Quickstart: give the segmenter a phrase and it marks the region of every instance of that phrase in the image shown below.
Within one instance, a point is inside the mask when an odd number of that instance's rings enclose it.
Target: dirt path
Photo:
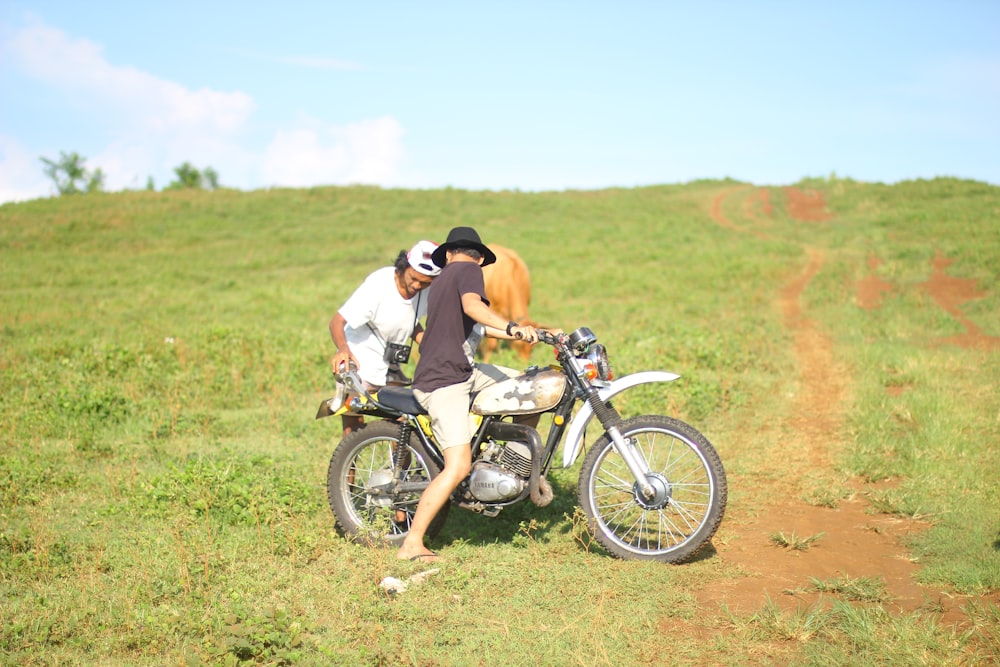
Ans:
[[[769,599],[785,609],[818,602],[823,596],[815,590],[814,581],[868,578],[884,580],[890,607],[899,611],[932,610],[949,622],[962,622],[966,615],[959,609],[966,601],[934,588],[918,586],[914,578],[918,568],[902,545],[907,535],[925,528],[920,522],[867,513],[868,503],[860,494],[838,502],[836,509],[807,504],[801,497],[802,483],[813,473],[833,477],[832,461],[846,445],[841,440],[851,389],[849,372],[837,358],[831,337],[803,311],[802,296],[828,259],[822,249],[806,247],[806,264],[792,271],[785,284],[776,287],[776,305],[793,340],[797,374],[793,381],[788,417],[767,435],[780,439],[781,460],[765,463],[773,477],[772,500],[754,516],[737,508],[725,542],[715,544],[721,560],[745,573],[743,578],[722,580],[698,591],[699,602],[708,609],[721,604],[738,613],[757,612]],[[724,228],[765,238],[771,233],[772,208],[768,191],[745,187],[721,191],[709,206],[712,218]],[[785,188],[786,210],[793,219],[805,224],[828,224],[834,217],[819,194]],[[870,290],[858,295],[861,307],[876,307],[883,293],[893,288],[874,277],[858,287]],[[822,535],[805,550],[782,549],[772,539],[778,534],[799,539]],[[744,219],[737,224],[724,214],[725,203],[732,197],[744,197],[741,209]],[[968,285],[954,283],[948,293],[969,297]],[[761,484],[760,480],[734,477],[730,484]],[[936,299],[940,293],[932,279],[926,290]],[[868,265],[873,271],[879,265],[870,260]],[[847,481],[860,492],[860,483]]]
[[[994,349],[1000,347],[1000,337],[987,335],[964,313],[962,306],[969,301],[983,297],[987,294],[979,289],[975,280],[958,278],[948,275],[947,270],[954,261],[938,252],[931,263],[932,270],[929,279],[916,287],[929,296],[936,304],[965,329],[965,332],[956,336],[946,337],[930,341],[933,344],[952,345],[968,349]],[[898,292],[896,286],[879,278],[876,272],[883,260],[873,255],[868,258],[869,275],[856,284],[856,301],[860,307],[871,310],[880,307],[884,295]]]

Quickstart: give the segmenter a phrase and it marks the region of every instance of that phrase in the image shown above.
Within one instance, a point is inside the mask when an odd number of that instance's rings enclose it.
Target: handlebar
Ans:
[[[346,372],[357,371],[358,367],[356,363],[351,359],[348,363],[348,368],[344,370],[344,365],[342,362],[338,371],[341,373]]]
[[[547,330],[542,329],[538,329],[539,341],[554,346],[558,346],[565,343],[568,340],[568,336],[564,333],[553,333]]]
[[[538,341],[557,347],[565,344],[568,340],[568,336],[563,333],[553,333],[545,329],[535,328],[538,336]],[[517,332],[514,337],[518,340],[523,339],[523,335],[521,332]]]
[[[344,364],[341,364],[339,371],[335,373],[337,380],[359,395],[365,394],[364,384],[357,372],[359,367],[351,360],[345,369]]]

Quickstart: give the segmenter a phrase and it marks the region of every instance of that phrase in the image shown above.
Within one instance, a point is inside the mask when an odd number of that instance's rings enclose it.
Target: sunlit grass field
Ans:
[[[850,400],[826,476],[894,484],[874,496],[874,510],[930,522],[907,546],[921,565],[919,579],[964,595],[987,596],[1000,590],[1000,347],[1000,255],[1000,187],[946,178],[886,185],[814,178],[796,185],[824,195],[831,220],[804,224],[788,214],[783,187],[768,188],[774,211],[757,221],[766,234],[738,233],[713,221],[711,204],[720,193],[751,185],[725,180],[631,189],[550,193],[386,190],[362,187],[289,190],[93,194],[0,205],[0,662],[12,665],[332,665],[849,664],[967,664],[1000,660],[1000,610],[988,601],[970,610],[960,629],[919,614],[893,617],[878,604],[840,598],[835,607],[788,615],[762,599],[756,614],[700,607],[692,591],[708,583],[741,576],[717,556],[678,566],[613,560],[588,540],[576,510],[576,468],[553,472],[556,500],[544,509],[521,503],[492,520],[455,509],[434,545],[447,559],[428,584],[391,599],[377,585],[387,575],[405,577],[420,568],[395,561],[393,552],[350,545],[336,532],[325,498],[326,465],[340,434],[337,419],[313,420],[331,386],[328,320],[364,277],[422,237],[441,241],[453,225],[472,225],[485,241],[515,248],[532,270],[532,318],[566,330],[588,325],[608,347],[617,376],[646,369],[672,370],[683,377],[669,386],[637,388],[616,405],[624,415],[661,412],[687,420],[713,440],[731,476],[731,509],[773,501],[783,452],[760,434],[787,415],[796,362],[777,301],[779,290],[805,265],[807,248],[821,248],[827,262],[802,295],[803,312],[833,339],[836,357],[849,369]],[[947,273],[976,287],[956,317],[924,290],[938,256],[951,260]],[[859,308],[855,286],[873,272],[890,287],[877,308]],[[676,619],[705,629],[704,637],[670,632]],[[973,322],[982,347],[948,343],[966,333]],[[504,349],[493,361],[517,367],[519,359]],[[538,347],[531,363],[549,363],[551,351]]]

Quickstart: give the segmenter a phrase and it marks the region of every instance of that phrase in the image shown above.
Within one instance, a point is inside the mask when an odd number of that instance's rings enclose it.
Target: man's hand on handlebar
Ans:
[[[515,338],[533,344],[537,342],[541,342],[552,345],[556,345],[565,335],[563,331],[557,328],[547,329],[538,328],[528,325],[522,327],[518,326],[512,327],[512,332]],[[532,340],[522,335],[522,330],[530,330],[536,335]]]
[[[352,370],[356,370],[360,367],[357,360],[348,349],[343,351],[338,351],[331,360],[331,366],[334,373],[337,374]]]
[[[509,331],[514,338],[532,344],[536,343],[539,339],[539,330],[530,325],[518,325],[510,327]]]

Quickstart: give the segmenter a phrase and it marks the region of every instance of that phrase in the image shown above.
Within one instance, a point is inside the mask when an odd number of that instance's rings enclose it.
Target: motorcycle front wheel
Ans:
[[[721,523],[727,500],[727,481],[720,458],[708,439],[687,423],[665,416],[647,415],[624,420],[619,427],[625,441],[632,441],[648,466],[647,480],[654,490],[653,498],[646,498],[607,434],[599,439],[584,459],[578,490],[579,502],[588,519],[590,530],[596,540],[612,555],[626,559],[654,560],[676,563],[691,559],[708,543]]]
[[[328,500],[338,524],[350,540],[367,545],[399,545],[409,531],[419,498],[419,493],[393,493],[387,490],[394,481],[394,451],[401,452],[403,473],[401,482],[427,482],[439,474],[440,470],[431,457],[427,456],[418,437],[411,433],[410,440],[404,447],[397,447],[400,440],[400,427],[398,423],[383,421],[369,422],[346,436],[333,453],[328,470],[327,487]],[[432,538],[441,530],[451,506],[446,504],[432,521],[426,533],[427,537]]]

